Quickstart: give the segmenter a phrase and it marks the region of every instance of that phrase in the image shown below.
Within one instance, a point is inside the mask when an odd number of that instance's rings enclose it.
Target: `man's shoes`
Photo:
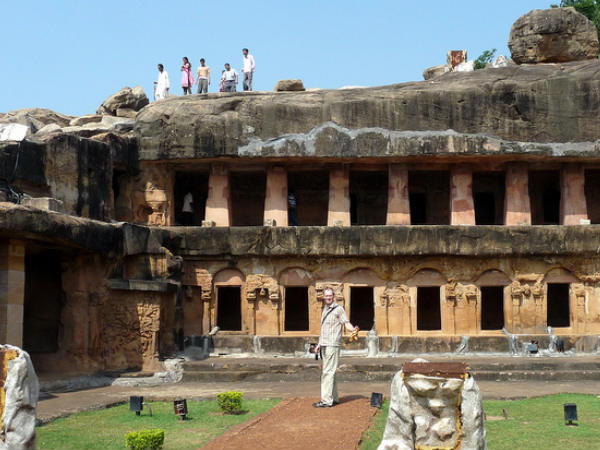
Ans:
[[[334,406],[339,404],[341,402],[337,401],[333,401],[332,405]]]
[[[313,402],[313,407],[320,408],[329,408],[333,406],[325,403],[321,401],[320,402],[314,403]]]

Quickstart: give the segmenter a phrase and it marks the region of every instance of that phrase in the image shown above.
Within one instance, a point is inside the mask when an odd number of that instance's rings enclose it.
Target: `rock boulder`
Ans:
[[[423,76],[424,80],[428,80],[439,76],[447,72],[449,72],[449,66],[445,64],[441,65],[438,65],[427,68],[423,71]]]
[[[554,8],[543,10],[533,10],[517,19],[512,26],[508,44],[513,60],[518,64],[527,64],[578,61],[588,59],[598,58],[599,48],[597,29],[592,22],[573,8]]]
[[[286,80],[279,80],[276,84],[274,88],[274,92],[293,91],[305,91],[305,88],[301,79],[288,79]]]
[[[133,88],[125,87],[118,92],[112,95],[105,100],[98,109],[96,113],[99,114],[116,116],[119,109],[138,111],[150,103],[142,87],[137,86]]]

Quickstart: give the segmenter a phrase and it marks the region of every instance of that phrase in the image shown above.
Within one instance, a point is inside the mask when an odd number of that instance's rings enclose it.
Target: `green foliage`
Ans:
[[[126,445],[131,450],[161,450],[164,442],[164,430],[160,429],[150,429],[148,430],[141,430],[128,433],[125,435]]]
[[[153,416],[146,414],[139,416],[129,410],[128,403],[104,409],[79,413],[55,420],[49,423],[36,427],[36,443],[38,449],[121,449],[126,450],[124,435],[131,431],[156,428],[163,429],[165,433],[164,450],[201,448],[208,442],[232,427],[248,420],[278,404],[279,400],[244,400],[244,414],[229,415],[220,413],[217,401],[188,401],[188,420],[178,420],[173,411],[173,402],[152,402]]]
[[[486,50],[482,52],[482,53],[479,57],[475,59],[474,64],[474,69],[476,70],[485,68],[486,65],[491,62],[497,49],[493,48],[495,49],[490,50]]]
[[[242,408],[242,401],[243,393],[238,391],[228,391],[230,392],[219,393],[216,397],[220,410],[226,414],[237,414],[241,412]]]
[[[600,448],[600,400],[595,395],[573,394],[558,394],[521,400],[484,401],[483,404],[486,415],[487,448],[491,450],[496,449],[520,448],[544,450],[544,449],[565,450]],[[389,408],[387,400],[380,413],[376,416],[371,425],[363,434],[359,445],[359,449],[376,449],[381,441],[388,415]],[[578,426],[565,426],[563,407],[563,403],[576,403],[578,411]],[[507,411],[507,420],[503,416],[503,409]]]
[[[551,7],[572,7],[585,16],[593,22],[597,29],[598,37],[600,41],[600,0],[561,0],[560,5],[552,4]]]

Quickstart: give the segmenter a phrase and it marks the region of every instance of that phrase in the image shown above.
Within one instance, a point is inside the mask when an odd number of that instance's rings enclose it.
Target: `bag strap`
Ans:
[[[336,309],[339,305],[335,304],[337,305],[335,306],[328,311],[327,312],[323,318],[322,317],[321,325],[323,325],[326,319],[331,312]]]

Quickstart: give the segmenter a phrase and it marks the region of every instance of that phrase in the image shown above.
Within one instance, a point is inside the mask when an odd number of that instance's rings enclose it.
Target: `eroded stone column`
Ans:
[[[267,169],[266,190],[264,216],[265,223],[270,220],[274,221],[276,226],[288,226],[287,201],[288,190],[287,183],[287,171],[282,167],[271,167]]]
[[[13,239],[0,242],[0,342],[20,347],[22,347],[23,333],[24,307],[25,277],[25,242]]]
[[[350,226],[350,206],[349,183],[349,166],[338,166],[330,170],[329,196],[328,215],[328,226],[333,226],[337,225],[344,226]]]
[[[208,194],[205,211],[205,220],[214,222],[216,226],[231,226],[231,203],[230,192],[229,171],[226,166],[219,164],[212,164],[210,172],[208,186]]]
[[[405,165],[399,164],[390,164],[388,176],[388,202],[386,222],[387,225],[410,225],[410,211],[408,187],[408,171]]]
[[[506,187],[505,198],[504,221],[504,225],[531,225],[531,210],[528,183],[528,168],[526,164],[511,164],[507,166],[506,175]]]
[[[451,214],[451,225],[475,225],[475,217],[474,204],[472,192],[472,168],[463,166],[455,166],[451,172],[451,188],[450,192]]]
[[[575,164],[568,164],[561,169],[561,182],[560,223],[564,225],[579,225],[582,219],[588,219],[587,211],[587,207],[585,195],[585,174],[583,166]]]

